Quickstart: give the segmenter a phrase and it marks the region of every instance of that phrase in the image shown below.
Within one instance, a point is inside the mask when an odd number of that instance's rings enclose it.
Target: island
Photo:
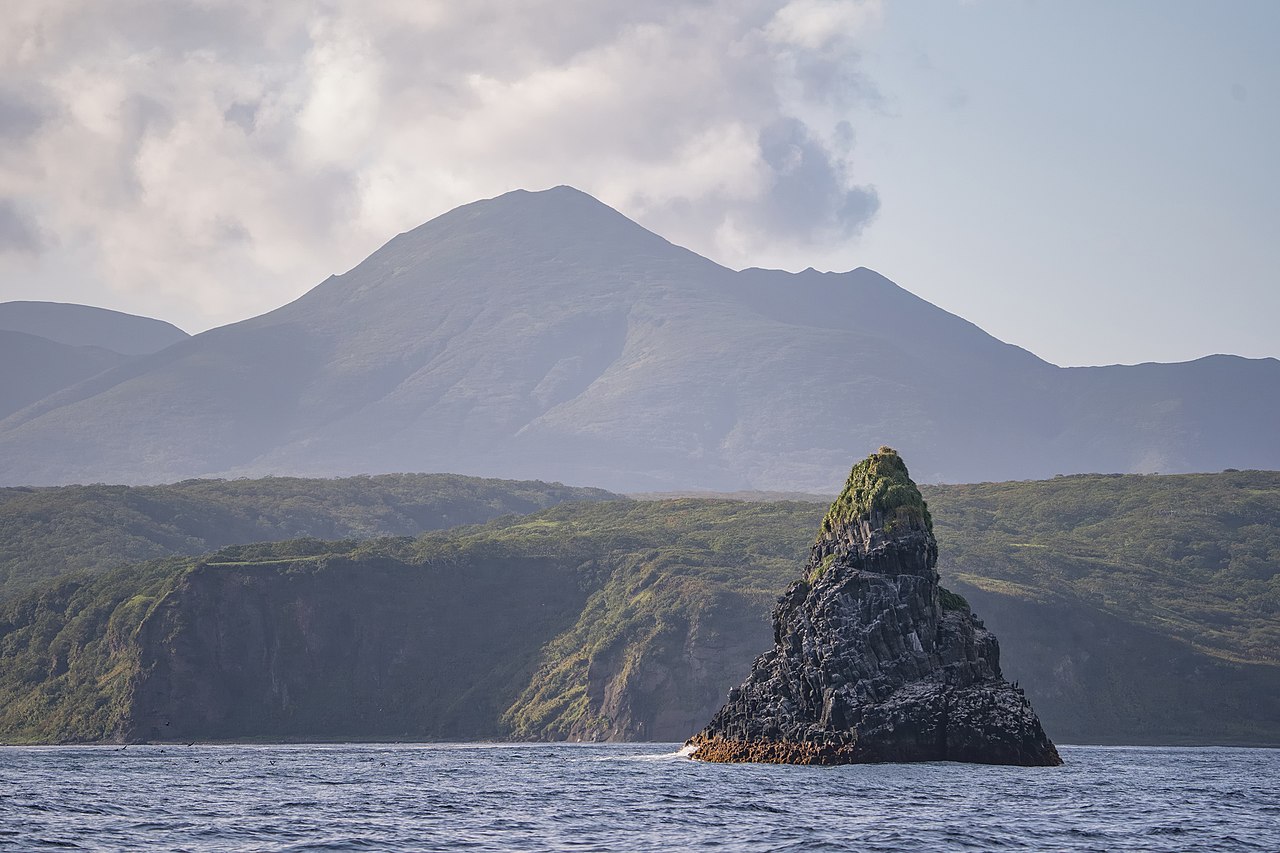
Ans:
[[[1063,762],[1021,689],[1007,682],[1000,673],[998,640],[971,611],[964,598],[941,587],[936,567],[938,552],[928,507],[897,451],[883,447],[854,466],[843,490],[824,517],[803,577],[789,585],[773,611],[774,647],[756,660],[750,673],[703,730],[687,741],[692,759],[715,762],[753,762],[827,765],[852,763],[949,761],[1028,766],[1055,766]]]

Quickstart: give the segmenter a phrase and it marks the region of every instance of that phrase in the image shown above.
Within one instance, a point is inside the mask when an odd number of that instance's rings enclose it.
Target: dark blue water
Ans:
[[[349,850],[546,850],[591,851],[715,849],[754,851],[858,850],[1280,851],[1280,750],[1065,747],[1062,768],[1021,769],[952,764],[883,765],[830,768],[702,764],[648,745],[385,745],[0,748],[0,849]]]

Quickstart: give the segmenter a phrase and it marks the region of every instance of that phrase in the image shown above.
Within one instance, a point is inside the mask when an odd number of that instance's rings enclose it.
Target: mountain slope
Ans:
[[[0,363],[5,367],[0,372],[0,419],[56,392],[118,365],[125,360],[120,354],[102,348],[67,345],[39,336],[16,331],[0,330]]]
[[[76,347],[100,347],[124,355],[141,355],[158,351],[188,337],[186,333],[169,323],[154,319],[80,304],[31,301],[0,302],[0,330],[24,332]]]
[[[868,446],[890,443],[912,458],[921,481],[1011,479],[1085,470],[1162,470],[1279,466],[1280,361],[1227,360],[1215,377],[1187,365],[1162,365],[1174,380],[1155,388],[1141,369],[1062,370],[995,339],[866,269],[841,274],[724,269],[645,230],[583,193],[564,187],[538,193],[516,192],[456,209],[392,240],[355,268],[269,314],[202,334],[63,392],[0,422],[0,483],[156,482],[207,475],[333,475],[394,470],[448,470],[476,475],[557,479],[618,489],[834,489],[848,460]],[[1216,421],[1198,410],[1206,399],[1218,410]]]

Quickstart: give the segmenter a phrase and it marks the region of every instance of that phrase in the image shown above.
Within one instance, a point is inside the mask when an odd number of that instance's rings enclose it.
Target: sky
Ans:
[[[1280,28],[1280,2],[1161,0],[655,0],[647,3],[576,0],[407,0],[262,3],[246,0],[7,0],[0,37],[0,298],[78,302],[158,317],[195,332],[271,310],[356,264],[388,239],[460,204],[519,188],[578,186],[664,236],[730,267],[841,270],[865,265],[1000,338],[1063,366],[1187,360],[1214,353],[1280,357],[1280,54],[1271,42]]]

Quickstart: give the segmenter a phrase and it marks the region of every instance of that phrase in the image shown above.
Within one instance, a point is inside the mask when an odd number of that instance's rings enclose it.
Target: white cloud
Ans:
[[[766,29],[768,36],[776,42],[809,50],[824,50],[834,45],[854,43],[868,32],[879,26],[883,19],[882,3],[878,0],[792,0],[778,10]]]
[[[879,22],[879,4],[860,0],[696,0],[639,4],[570,0],[282,3],[262,4],[248,0],[19,0],[6,5],[7,24],[0,37],[0,210],[8,211],[10,239],[0,249],[0,297],[31,296],[27,282],[42,282],[50,299],[108,287],[99,303],[154,312],[196,328],[269,309],[354,263],[386,239],[454,206],[514,188],[573,183],[686,246],[730,263],[755,263],[771,247],[792,247],[855,234],[877,210],[874,191],[859,187],[850,147],[831,119],[833,105],[861,96],[856,67],[859,42]],[[68,270],[85,278],[73,288]],[[44,253],[33,271],[31,252]]]

